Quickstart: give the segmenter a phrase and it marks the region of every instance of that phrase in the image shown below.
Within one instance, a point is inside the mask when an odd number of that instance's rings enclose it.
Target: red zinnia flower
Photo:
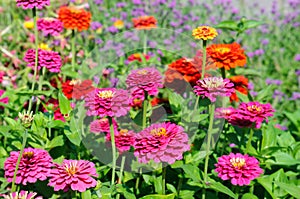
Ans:
[[[145,60],[149,60],[150,58],[150,56],[146,54],[144,54],[136,53],[131,55],[126,59],[130,62],[137,60],[136,61],[142,62],[141,54],[145,59]]]
[[[94,90],[94,88],[92,84],[93,83],[92,80],[82,80],[84,81],[77,79],[79,80],[68,80],[62,84],[62,91],[67,98],[70,99],[76,99],[78,100],[82,98],[89,93]]]
[[[134,18],[132,19],[134,28],[139,29],[147,29],[156,28],[157,23],[157,19],[156,21],[155,17],[151,16],[140,16],[142,17]]]
[[[245,77],[241,75],[237,75],[239,76],[234,76],[229,78],[230,80],[234,85],[235,90],[236,90],[245,95],[249,94],[248,93],[248,79]],[[235,91],[230,97],[230,101],[236,101],[238,102],[239,100]]]

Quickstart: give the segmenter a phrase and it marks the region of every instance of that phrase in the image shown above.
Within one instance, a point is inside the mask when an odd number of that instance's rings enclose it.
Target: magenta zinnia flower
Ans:
[[[153,124],[151,126],[141,131],[140,133],[136,134],[136,140],[134,144],[135,151],[134,154],[138,159],[140,163],[146,163],[153,159],[156,162],[166,162],[172,165],[176,160],[180,160],[183,158],[182,154],[190,149],[188,141],[188,135],[184,131],[183,127],[177,125],[169,122],[165,123]]]
[[[231,153],[228,155],[224,155],[218,158],[218,162],[219,163],[215,164],[216,168],[215,170],[218,174],[218,178],[219,177],[223,180],[230,180],[233,185],[243,186],[245,185],[249,185],[251,180],[255,179],[255,178],[259,177],[259,175],[263,173],[263,171],[259,166],[259,162],[256,158],[248,156],[249,155],[243,155],[239,153],[235,154]]]
[[[216,108],[215,113],[215,118],[222,118],[227,119],[233,114],[236,112],[236,109],[232,108],[234,107],[229,107],[227,108]]]
[[[123,90],[124,89],[106,88],[96,88],[96,89],[88,94],[85,99],[85,106],[88,108],[87,113],[88,116],[95,116],[106,117],[104,116],[114,117],[114,116],[118,117],[126,115],[130,108],[129,105],[129,99],[127,91]]]
[[[0,88],[0,103],[7,104],[9,100],[9,98],[7,97],[1,98],[1,97],[5,92],[5,90],[1,90]],[[0,107],[1,107],[1,106],[0,105]]]
[[[130,150],[130,147],[134,145],[135,139],[135,135],[136,135],[133,131],[129,131],[126,129],[122,129],[119,131],[115,131],[115,141],[116,147],[120,153]],[[109,132],[106,137],[106,141],[111,141],[111,138]]]
[[[3,196],[4,198],[5,199],[41,199],[43,198],[39,196],[37,197],[36,198],[37,193],[33,192],[23,191],[23,190],[19,192],[14,192],[7,195],[1,195],[0,193],[0,196]]]
[[[61,58],[58,52],[50,51],[39,49],[38,50],[38,69],[39,71],[42,67],[46,67],[50,72],[56,73],[59,73],[62,65]],[[23,59],[26,63],[27,61],[27,66],[32,68],[33,69],[34,69],[35,63],[35,49],[29,49],[26,53],[24,59]]]
[[[204,78],[203,80],[199,80],[196,82],[197,84],[198,85],[194,86],[194,93],[195,91],[196,95],[201,96],[204,98],[206,97],[210,99],[211,102],[215,102],[217,96],[230,96],[233,92],[234,94],[234,85],[235,84],[231,83],[229,79],[224,79],[220,77],[210,77],[208,78]]]
[[[18,7],[22,6],[24,10],[25,9],[33,9],[35,7],[39,9],[43,9],[44,6],[49,6],[50,4],[50,0],[16,0],[17,5]]]
[[[86,160],[64,160],[62,164],[61,165],[57,164],[55,164],[55,168],[51,170],[50,180],[48,184],[49,186],[53,186],[55,191],[63,190],[65,192],[71,189],[74,191],[84,192],[86,189],[94,187],[97,185],[97,181],[92,177],[98,177],[94,163],[91,162]]]
[[[97,134],[101,132],[110,133],[110,126],[108,118],[101,118],[103,119],[98,119],[91,122],[90,127],[90,131],[93,133]],[[115,130],[116,132],[118,128],[117,121],[116,123],[115,119],[112,119],[113,126]]]
[[[50,171],[52,166],[52,159],[48,152],[45,150],[41,149],[29,148],[25,148],[23,153],[17,173],[16,182],[16,184],[20,184],[27,185],[27,183],[34,183],[38,180],[42,181],[48,179],[46,178],[50,175]],[[12,182],[14,174],[16,163],[20,152],[11,151],[10,155],[11,156],[7,158],[4,164],[5,176],[8,182]]]
[[[60,20],[53,18],[42,18],[37,20],[37,24],[38,30],[43,32],[44,36],[50,35],[53,36],[58,36],[63,30],[63,24]]]
[[[144,69],[132,70],[131,72],[128,76],[126,80],[126,83],[128,87],[128,90],[132,93],[140,90],[144,92],[146,92],[150,95],[157,95],[159,91],[158,88],[162,88],[163,86],[162,76],[158,70],[154,68],[142,68]]]

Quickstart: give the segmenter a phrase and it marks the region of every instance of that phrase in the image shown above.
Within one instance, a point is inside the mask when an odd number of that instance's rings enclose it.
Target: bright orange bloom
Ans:
[[[113,25],[117,28],[120,29],[124,28],[124,22],[121,20],[119,19],[115,21]]]
[[[89,28],[91,21],[91,13],[86,11],[83,9],[79,9],[72,7],[71,7],[64,6],[59,9],[58,18],[59,20],[63,22],[63,24],[64,28],[68,29],[72,29],[72,30],[76,29],[79,31],[87,30]]]
[[[236,90],[245,95],[249,94],[248,93],[248,79],[245,77],[241,75],[237,75],[239,76],[234,76],[229,78],[230,80],[234,85],[235,90]],[[239,100],[235,91],[230,97],[230,100],[231,102],[234,101],[238,102]]]
[[[142,17],[134,18],[132,19],[134,28],[139,29],[147,29],[156,28],[157,24],[157,19],[156,21],[155,17],[151,16],[140,16]]]
[[[218,34],[216,30],[216,29],[213,28],[208,26],[201,26],[199,27],[194,29],[192,33],[192,35],[193,35],[195,39],[210,40],[214,39]]]
[[[243,67],[246,63],[246,55],[244,54],[244,50],[242,49],[238,43],[234,43],[230,44],[213,44],[207,47],[207,53],[210,58],[214,63],[214,66],[218,68],[224,68],[225,70],[229,70],[238,66],[239,66]]]

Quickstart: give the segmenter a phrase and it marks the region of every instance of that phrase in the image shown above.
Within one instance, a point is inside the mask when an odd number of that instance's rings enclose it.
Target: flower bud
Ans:
[[[24,111],[26,112],[22,113],[19,112],[19,119],[21,120],[21,124],[26,128],[29,128],[31,125],[34,118],[33,112],[31,111],[32,112],[26,111],[28,112]]]

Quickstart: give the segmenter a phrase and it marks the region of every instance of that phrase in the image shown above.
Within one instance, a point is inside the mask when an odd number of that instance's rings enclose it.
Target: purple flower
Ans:
[[[115,26],[111,26],[107,28],[107,31],[113,34],[117,33],[118,31],[118,30]]]
[[[91,22],[91,29],[93,30],[97,30],[97,29],[102,27],[102,24],[100,22],[94,21],[95,22]]]
[[[269,40],[267,39],[262,39],[261,42],[263,45],[267,45],[269,42]]]
[[[289,100],[296,100],[300,99],[300,92],[294,92],[293,91],[292,96]]]
[[[300,61],[300,54],[296,54],[294,58],[295,61]]]

